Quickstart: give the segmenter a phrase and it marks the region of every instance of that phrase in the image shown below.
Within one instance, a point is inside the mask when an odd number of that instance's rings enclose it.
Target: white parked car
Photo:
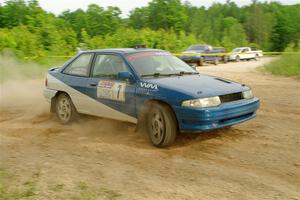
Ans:
[[[262,51],[260,50],[256,50],[249,47],[241,47],[233,49],[229,57],[229,60],[233,61],[237,61],[237,62],[241,60],[248,60],[252,59],[257,60],[261,57],[263,56]]]

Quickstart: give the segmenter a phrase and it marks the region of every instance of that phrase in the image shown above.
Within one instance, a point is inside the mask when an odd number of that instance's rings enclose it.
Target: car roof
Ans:
[[[144,52],[166,52],[163,50],[158,49],[142,48],[112,48],[110,49],[100,49],[92,50],[82,51],[79,53],[113,53],[126,54],[130,54]]]

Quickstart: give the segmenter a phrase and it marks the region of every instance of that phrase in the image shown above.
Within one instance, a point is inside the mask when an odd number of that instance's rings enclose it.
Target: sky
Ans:
[[[145,6],[152,0],[39,0],[39,3],[42,8],[57,15],[68,9],[72,11],[76,10],[76,9],[80,8],[85,10],[89,4],[97,4],[103,7],[112,6],[116,6],[120,8],[122,12],[122,17],[127,17],[130,11],[135,8]],[[188,0],[195,6],[204,6],[208,7],[214,2],[219,2],[223,3],[227,0]],[[251,0],[233,0],[237,5],[241,6],[246,5],[251,3]],[[275,0],[288,5],[293,4],[300,3],[300,0]],[[0,0],[0,3],[3,4],[6,0]],[[270,0],[259,0],[262,1],[272,1]],[[186,0],[182,0],[183,3]]]

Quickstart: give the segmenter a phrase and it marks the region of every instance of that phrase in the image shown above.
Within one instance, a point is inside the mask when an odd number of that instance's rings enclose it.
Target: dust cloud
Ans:
[[[6,111],[11,110],[26,112],[26,113],[39,114],[47,110],[46,106],[47,104],[43,98],[43,77],[45,76],[47,69],[44,67],[34,63],[30,62],[26,63],[22,63],[17,60],[16,57],[11,54],[0,54],[0,105],[1,115],[5,114]]]
[[[123,142],[128,143],[140,138],[135,131],[135,125],[128,123],[94,117],[90,116],[80,115],[80,118],[75,122],[69,125],[61,125],[56,118],[54,114],[50,113],[50,106],[43,95],[43,91],[45,82],[45,78],[47,71],[47,67],[34,63],[21,63],[12,54],[8,54],[4,55],[0,55],[0,65],[1,69],[0,82],[0,122],[11,123],[11,127],[19,128],[23,126],[30,124],[31,133],[35,134],[34,127],[38,125],[47,132],[46,129],[50,127],[55,129],[59,129],[63,132],[72,132],[76,134],[86,133],[86,135],[93,138],[101,136],[101,141],[107,141],[115,143]]]

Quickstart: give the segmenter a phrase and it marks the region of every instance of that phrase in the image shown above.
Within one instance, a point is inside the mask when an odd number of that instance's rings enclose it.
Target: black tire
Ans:
[[[219,59],[217,58],[215,58],[213,63],[214,65],[218,65],[219,61]]]
[[[171,109],[166,105],[165,105],[158,103],[153,103],[150,105],[149,111],[147,115],[147,128],[149,136],[153,145],[157,147],[165,147],[169,146],[173,144],[176,138],[177,132],[177,121],[175,116]]]
[[[238,62],[240,62],[240,57],[238,56],[237,55],[235,61]]]
[[[203,66],[204,65],[204,61],[203,58],[200,58],[197,62],[198,67],[199,66]]]
[[[259,56],[256,54],[254,58],[255,61],[258,61],[259,60]]]
[[[65,124],[67,124],[75,120],[78,116],[77,110],[76,109],[70,97],[65,93],[60,93],[62,94],[59,94],[55,101],[55,110],[56,116],[60,123]]]
[[[228,57],[227,56],[223,56],[223,62],[225,65],[228,61]]]

